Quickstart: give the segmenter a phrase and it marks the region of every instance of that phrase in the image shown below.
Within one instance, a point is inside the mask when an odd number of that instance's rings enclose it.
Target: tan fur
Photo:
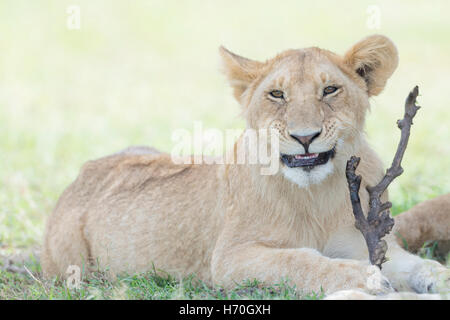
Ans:
[[[430,200],[425,201],[415,206],[409,210],[396,217],[393,232],[397,234],[400,242],[403,246],[405,240],[407,245],[407,249],[411,251],[416,251],[421,248],[426,241],[436,240],[447,241],[449,240],[450,228],[450,194],[445,194]]]
[[[354,154],[362,158],[358,171],[363,176],[361,199],[367,210],[367,193],[364,186],[375,184],[384,174],[382,163],[366,142],[363,131],[366,112],[369,107],[368,97],[379,93],[397,65],[397,52],[392,42],[383,36],[373,36],[360,41],[342,57],[331,52],[317,48],[287,51],[265,62],[258,62],[240,57],[222,48],[224,70],[241,105],[248,128],[274,128],[280,133],[280,152],[294,154],[303,153],[305,149],[289,134],[304,134],[316,130],[323,130],[310,147],[310,152],[324,152],[336,145],[336,156],[326,165],[320,166],[307,173],[298,168],[290,169],[280,163],[280,171],[274,175],[260,175],[260,165],[175,165],[166,154],[127,151],[87,163],[74,183],[64,192],[47,224],[42,264],[45,275],[65,275],[68,265],[91,266],[97,264],[113,273],[126,272],[141,272],[155,268],[183,276],[194,273],[204,281],[229,287],[245,279],[256,278],[271,285],[286,277],[304,291],[323,289],[327,292],[354,288],[379,292],[392,290],[386,280],[380,289],[367,288],[367,250],[363,237],[355,228],[344,171],[346,160]],[[413,270],[428,270],[425,261],[404,251],[391,235],[389,242],[388,261],[382,271],[397,288],[427,292],[439,289],[435,275],[415,279]],[[286,92],[286,102],[272,101],[266,94],[271,88]],[[338,94],[327,97],[320,96],[323,88],[329,85],[342,86]],[[438,275],[447,272],[446,268],[438,266]],[[236,144],[235,151],[242,142],[242,138]]]

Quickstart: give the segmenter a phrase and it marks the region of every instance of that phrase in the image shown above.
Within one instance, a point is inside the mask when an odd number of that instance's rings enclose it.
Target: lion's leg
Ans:
[[[287,279],[296,285],[301,290],[308,292],[320,292],[322,288],[325,293],[346,289],[355,288],[374,293],[382,293],[393,290],[388,281],[379,274],[382,284],[377,288],[367,288],[367,278],[380,270],[368,268],[368,264],[360,261],[344,259],[332,259],[324,256],[314,249],[302,248],[283,249],[270,247],[260,244],[247,244],[234,247],[215,249],[212,261],[212,275],[215,283],[227,287],[231,287],[247,279],[257,279],[268,285],[279,283],[282,279]]]
[[[408,252],[399,246],[394,235],[392,233],[385,237],[388,244],[387,260],[382,266],[382,273],[391,283],[394,288],[399,291],[414,291],[420,293],[425,293],[444,292],[449,289],[450,270],[435,261],[423,259],[415,255]],[[355,227],[346,227],[330,235],[329,240],[324,249],[324,255],[334,258],[339,258],[354,259],[364,261],[368,261],[368,252],[366,243],[361,233]]]
[[[397,290],[411,290],[420,293],[445,293],[450,291],[450,270],[436,261],[421,258],[418,256],[410,253],[400,247],[396,241],[395,236],[391,234],[386,237],[388,244],[388,250],[386,256],[388,260],[382,266],[382,272],[391,282]]]
[[[44,243],[40,259],[41,266],[45,277],[50,277],[59,275],[59,271],[57,266],[51,255],[49,245],[46,239]]]
[[[75,229],[70,232],[65,232],[56,228],[54,228],[53,232],[46,235],[41,261],[42,265],[43,273],[46,278],[57,276],[64,278],[68,276],[69,267],[78,268],[80,275],[88,271],[88,261],[89,255],[87,247],[80,230]]]
[[[83,234],[82,227],[81,210],[74,209],[72,210],[67,209],[63,206],[58,206],[49,218],[47,222],[41,260],[42,268],[44,276],[49,278],[56,276],[64,278],[68,276],[67,272],[69,267],[78,268],[81,274],[88,271],[89,254],[89,250],[87,242]]]
[[[404,250],[400,247],[402,246],[412,251],[418,250],[427,240],[450,240],[450,193],[421,203],[396,217],[393,232],[387,236],[389,250],[386,255],[390,259],[383,266],[383,272],[390,280],[396,288],[407,290],[413,290],[420,293],[433,292],[450,292],[450,270],[437,262],[432,260],[423,259]]]
[[[394,235],[391,234],[385,237],[388,244],[388,251],[386,255],[388,261],[382,265],[382,273],[391,283],[396,290],[403,291],[414,291],[420,293],[425,293],[444,292],[449,289],[449,285],[450,273],[448,269],[435,261],[423,259],[406,251],[400,247],[396,240]],[[353,259],[364,261],[368,261],[368,251],[363,237],[359,231],[353,227],[348,227],[340,230],[331,235],[327,244],[324,249],[324,254],[330,257]]]

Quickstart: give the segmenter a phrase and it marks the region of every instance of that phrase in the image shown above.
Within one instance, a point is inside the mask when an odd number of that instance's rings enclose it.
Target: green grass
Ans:
[[[179,280],[170,275],[151,271],[146,273],[134,275],[122,275],[113,279],[104,272],[95,272],[81,282],[79,288],[72,288],[64,281],[56,279],[48,280],[40,279],[40,265],[32,259],[25,262],[25,274],[10,272],[0,270],[0,299],[31,299],[35,300],[48,299],[80,300],[113,299],[143,299],[147,300],[164,299],[213,299],[217,300],[262,299],[281,299],[290,300],[297,299],[314,300],[323,298],[323,293],[303,292],[286,280],[272,286],[264,286],[256,280],[247,280],[240,284],[236,284],[235,288],[228,290],[219,287],[215,288],[209,287],[194,276]]]
[[[3,0],[0,6],[0,254],[7,255],[39,250],[45,221],[63,190],[76,176],[80,167],[85,161],[115,152],[129,145],[150,145],[169,152],[175,142],[170,139],[172,131],[179,128],[193,129],[193,121],[202,120],[205,126],[226,129],[244,128],[244,121],[238,117],[240,111],[223,76],[219,72],[218,46],[224,45],[235,52],[251,58],[263,60],[284,49],[317,45],[342,53],[360,38],[373,33],[382,33],[392,38],[399,48],[400,66],[381,95],[372,99],[372,110],[366,128],[369,141],[387,164],[391,161],[399,136],[395,121],[401,117],[404,99],[411,88],[418,83],[421,93],[419,102],[423,107],[417,115],[403,165],[405,173],[389,187],[395,215],[419,202],[450,191],[450,168],[447,163],[450,156],[450,99],[447,94],[450,69],[450,21],[444,13],[450,11],[450,2],[443,0],[431,3],[423,1],[349,1],[338,5],[331,1],[318,2],[289,0],[278,3],[269,0],[237,2],[223,1],[134,1],[132,6],[127,1],[89,0],[34,1],[18,0]],[[3,272],[0,279],[0,298],[67,298],[68,293],[62,285],[47,286],[48,296],[41,285],[26,275],[10,274]],[[128,297],[154,297],[140,292],[145,281],[141,279],[134,282],[123,278],[99,290],[109,296],[124,282],[131,293]],[[77,3],[81,10],[81,30],[66,29],[66,7]],[[376,30],[367,29],[367,5],[379,4],[381,11],[381,28]],[[70,293],[73,297],[85,298],[97,287],[94,282],[87,285],[84,293]],[[166,293],[176,295],[181,286],[175,285]]]
[[[286,279],[273,286],[264,286],[255,279],[237,283],[233,289],[226,290],[219,287],[211,287],[199,280],[193,275],[184,279],[178,279],[162,271],[150,271],[145,273],[132,275],[123,274],[116,277],[108,276],[107,272],[94,272],[88,277],[83,279],[78,288],[69,287],[67,281],[56,279],[42,279],[42,271],[38,259],[34,254],[30,254],[11,264],[17,268],[14,272],[7,272],[0,262],[0,300],[26,300],[30,299],[35,300],[49,299],[64,300],[105,300],[109,299],[118,300],[131,299],[136,300],[141,299],[150,300],[165,299],[189,299],[242,300],[254,299],[261,300],[272,299],[295,300],[318,300],[324,297],[324,292],[305,292],[298,288]],[[423,248],[418,252],[422,258],[433,259],[450,266],[450,252],[445,256],[438,250],[439,242],[431,241],[424,244]]]

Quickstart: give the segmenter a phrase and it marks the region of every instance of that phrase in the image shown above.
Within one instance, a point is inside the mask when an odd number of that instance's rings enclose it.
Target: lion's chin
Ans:
[[[311,185],[319,184],[325,180],[334,170],[334,166],[332,161],[328,161],[324,164],[315,166],[306,170],[300,167],[296,168],[292,168],[287,166],[282,166],[282,172],[286,179],[287,179],[301,188],[306,188]]]

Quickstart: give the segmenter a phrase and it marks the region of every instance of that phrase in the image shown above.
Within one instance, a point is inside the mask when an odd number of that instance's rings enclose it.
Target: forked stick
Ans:
[[[381,268],[382,263],[386,261],[385,255],[387,250],[387,244],[385,240],[380,239],[390,232],[394,224],[394,220],[390,216],[389,210],[392,206],[391,202],[382,203],[380,199],[383,193],[394,179],[403,173],[401,162],[408,143],[412,121],[417,111],[420,107],[416,105],[416,99],[419,92],[417,85],[409,94],[405,103],[405,111],[403,119],[397,121],[397,124],[401,131],[401,136],[399,144],[391,166],[387,171],[385,175],[379,183],[375,187],[367,186],[366,188],[369,194],[369,211],[366,219],[362,209],[359,194],[361,180],[361,176],[354,173],[359,164],[360,158],[352,155],[346,166],[346,175],[349,187],[351,203],[355,219],[355,227],[360,230],[364,237],[368,246],[369,256],[371,264],[376,265]]]

